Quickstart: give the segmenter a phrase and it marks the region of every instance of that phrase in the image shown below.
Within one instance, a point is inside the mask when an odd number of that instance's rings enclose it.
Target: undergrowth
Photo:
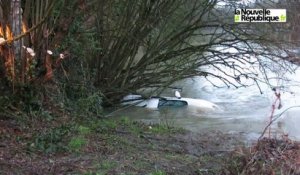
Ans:
[[[28,147],[30,151],[40,151],[46,153],[64,152],[68,150],[68,146],[66,144],[66,138],[71,135],[72,129],[72,127],[67,125],[64,125],[57,127],[41,132],[43,133],[38,132],[34,134],[31,142],[29,142],[29,147]]]
[[[225,164],[224,173],[227,174],[239,174],[243,175],[258,174],[267,174],[274,175],[272,174],[289,175],[300,174],[300,144],[296,142],[292,141],[288,139],[283,140],[279,140],[270,138],[264,138],[260,140],[251,147],[249,148],[240,148],[233,152],[231,154],[228,158]]]
[[[157,124],[153,125],[149,125],[139,122],[133,121],[126,117],[114,118],[78,118],[71,122],[47,129],[41,129],[34,133],[32,139],[28,143],[28,147],[30,151],[39,151],[47,154],[49,153],[68,152],[78,152],[86,146],[89,141],[89,137],[94,134],[109,135],[113,135],[119,132],[127,132],[132,134],[136,136],[141,136],[146,133],[159,134],[165,134],[179,132],[183,131],[183,129],[176,128],[172,128]],[[108,137],[112,139],[115,137]]]

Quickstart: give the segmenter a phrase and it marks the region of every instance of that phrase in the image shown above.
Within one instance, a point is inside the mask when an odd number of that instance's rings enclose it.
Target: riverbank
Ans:
[[[299,145],[287,139],[281,141],[269,139],[263,140],[251,148],[245,147],[242,136],[225,134],[218,132],[200,133],[194,133],[178,128],[162,124],[158,125],[150,125],[133,121],[125,117],[111,119],[105,118],[89,118],[74,119],[66,116],[49,119],[45,118],[41,119],[27,118],[22,120],[0,117],[0,174],[83,174],[87,175],[96,174],[149,174],[153,175],[176,174],[236,174],[241,173],[248,174],[259,173],[270,174],[282,171],[292,174],[299,173],[300,158]]]

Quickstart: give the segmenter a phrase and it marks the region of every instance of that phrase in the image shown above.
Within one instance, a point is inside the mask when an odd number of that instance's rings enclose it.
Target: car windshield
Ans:
[[[170,106],[179,107],[188,105],[189,104],[185,101],[181,100],[169,100],[162,98],[160,99],[159,100],[158,108],[165,106]]]

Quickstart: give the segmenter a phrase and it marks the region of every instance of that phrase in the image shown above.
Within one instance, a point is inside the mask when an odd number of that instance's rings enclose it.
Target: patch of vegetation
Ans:
[[[136,168],[137,169],[141,169],[139,170],[145,169],[147,169],[145,168],[151,166],[150,163],[145,160],[136,160],[138,161],[134,161],[132,164],[132,166]]]
[[[32,153],[43,153],[50,154],[56,158],[57,153],[62,153],[67,157],[68,161],[64,160],[60,160],[61,164],[57,163],[57,167],[62,165],[62,168],[56,168],[66,173],[64,166],[72,167],[79,162],[86,167],[84,170],[76,168],[70,173],[75,174],[96,174],[100,175],[109,174],[146,174],[150,175],[179,174],[187,174],[192,173],[203,174],[220,174],[222,171],[222,163],[225,162],[224,155],[219,156],[215,154],[204,154],[198,157],[190,153],[197,149],[195,153],[202,151],[202,147],[198,151],[198,145],[201,147],[202,141],[194,140],[192,144],[182,133],[178,134],[178,132],[183,130],[173,127],[168,127],[160,124],[150,125],[144,123],[133,121],[126,117],[114,118],[104,118],[90,117],[86,118],[75,117],[73,121],[71,118],[69,123],[54,127],[49,122],[49,129],[44,129],[48,127],[42,127],[34,132],[30,140],[28,144],[29,149]],[[81,159],[72,160],[74,153],[87,156]],[[28,142],[23,136],[17,143]],[[49,171],[39,166],[41,172]],[[53,174],[60,173],[53,169]],[[240,168],[234,172],[241,172]],[[195,147],[188,150],[190,146]],[[48,159],[40,161],[47,162]],[[41,157],[48,157],[41,154]]]
[[[73,136],[69,142],[68,147],[69,150],[73,151],[78,152],[87,144],[87,140],[82,136],[74,136],[74,138]]]
[[[38,132],[34,134],[32,141],[33,142],[29,142],[29,148],[31,151],[38,150],[36,151],[41,151],[45,153],[49,153],[64,152],[69,151],[73,152],[73,151],[77,152],[87,144],[87,140],[85,137],[89,134],[91,133],[91,128],[80,125],[76,126],[77,125],[73,123],[74,126],[70,125],[72,124],[66,125],[62,125],[58,127],[55,127],[51,129],[43,131],[42,133]]]
[[[93,115],[100,116],[102,113],[102,98],[101,93],[94,93],[90,95],[89,95],[86,97],[82,97],[77,100],[75,104],[77,109],[76,112],[81,115]]]
[[[127,117],[122,117],[118,118],[96,118],[85,121],[85,125],[89,126],[88,132],[92,132],[91,131],[99,133],[104,133],[115,132],[118,130],[125,130],[133,134],[138,135],[142,134],[144,132],[159,134],[176,133],[180,132],[184,132],[184,130],[185,129],[172,126],[161,124],[152,124],[148,125],[144,123],[132,120],[131,120]]]
[[[66,140],[70,134],[72,129],[69,125],[61,125],[61,126],[53,128],[42,133],[36,133],[33,137],[33,142],[30,143],[29,148],[31,150],[37,150],[46,153],[63,152],[68,150],[67,146],[66,145]]]
[[[78,131],[80,135],[86,135],[91,133],[91,129],[88,127],[80,125],[79,127],[78,125],[77,131]]]
[[[16,88],[18,89],[13,93],[9,92],[0,92],[0,112],[12,111],[16,111],[16,110],[27,114],[33,112],[37,111],[41,111],[42,107],[42,90],[43,88],[32,85],[18,85]]]
[[[117,127],[117,124],[115,120],[113,119],[95,119],[93,120],[89,120],[91,121],[87,122],[91,129],[92,130],[95,132],[100,133],[105,133],[114,132]]]
[[[110,161],[106,160],[106,161],[101,162],[100,167],[99,167],[101,171],[107,172],[108,171],[117,166],[117,163],[114,161]]]
[[[75,128],[76,133],[70,140],[68,144],[68,149],[73,152],[78,152],[87,144],[88,140],[86,138],[90,133],[91,135],[92,130],[88,127],[86,126],[80,125]]]
[[[273,139],[267,138],[258,141],[255,145],[250,148],[241,148],[235,152],[232,152],[231,156],[229,156],[227,161],[225,161],[224,173],[229,174],[288,174],[286,175],[299,174],[300,172],[300,165],[299,161],[300,153],[300,144],[292,141],[288,139],[282,140]]]
[[[182,128],[171,126],[170,123],[166,124],[162,123],[156,124],[148,124],[150,125],[137,121],[131,120],[127,117],[121,117],[121,118],[116,120],[118,127],[122,127],[126,129],[132,133],[136,135],[139,135],[145,132],[149,133],[162,134],[167,134],[184,132],[185,130]]]
[[[83,174],[85,175],[103,175],[110,174],[109,171],[117,167],[118,163],[112,160],[111,161],[109,160],[104,160],[99,162],[97,162],[99,161],[95,162],[94,168],[97,170],[90,172]]]
[[[227,161],[226,159],[227,155],[225,154],[215,155],[209,154],[205,154],[200,157],[199,157],[198,161],[201,166],[197,167],[197,171],[196,171],[199,175],[216,174],[222,174],[223,164],[223,163]]]
[[[183,128],[182,128],[171,126],[160,124],[156,124],[151,126],[150,124],[149,128],[150,132],[158,134],[166,134],[177,133],[181,133],[185,131]]]

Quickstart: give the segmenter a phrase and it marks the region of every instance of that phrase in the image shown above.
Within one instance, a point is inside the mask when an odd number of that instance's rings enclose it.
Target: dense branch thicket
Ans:
[[[248,72],[244,70],[243,64],[260,66],[264,69],[268,68],[264,61],[285,59],[290,56],[277,51],[286,48],[287,43],[272,35],[273,28],[280,27],[280,24],[265,25],[253,24],[237,24],[232,22],[234,8],[242,6],[234,2],[227,2],[227,6],[219,6],[220,1],[193,0],[185,1],[180,0],[148,1],[131,0],[127,1],[100,1],[96,7],[101,7],[95,21],[101,49],[93,57],[97,74],[96,85],[106,94],[126,93],[135,91],[141,88],[150,87],[167,87],[175,81],[185,78],[195,76],[216,77],[220,79],[227,85],[233,85],[237,87],[245,85],[240,81],[243,76],[256,81],[258,73]],[[234,75],[230,74],[226,68],[236,71]],[[217,75],[216,70],[222,73]],[[280,67],[285,66],[280,63]]]
[[[233,23],[234,9],[240,7],[263,7],[260,3],[243,4],[238,1],[208,0],[135,0],[67,1],[62,0],[50,1],[45,0],[41,1],[27,0],[22,2],[17,0],[10,2],[19,3],[18,9],[7,1],[1,0],[1,27],[12,25],[15,20],[23,21],[23,26],[28,27],[18,36],[14,31],[12,36],[5,34],[6,27],[0,35],[6,42],[1,42],[1,79],[5,79],[12,83],[33,83],[38,77],[43,77],[41,82],[52,79],[54,68],[60,67],[56,72],[56,79],[63,83],[62,87],[71,89],[73,95],[75,86],[84,87],[88,90],[92,86],[101,91],[107,101],[116,101],[124,94],[137,92],[140,88],[164,88],[179,80],[190,77],[201,76],[208,78],[215,77],[221,80],[225,85],[238,87],[247,85],[246,80],[261,81],[255,72],[251,71],[250,67],[260,67],[263,73],[277,67],[287,70],[291,70],[291,66],[279,60],[293,60],[293,56],[288,49],[298,40],[289,40],[281,35],[292,29],[288,25],[293,25],[292,21],[286,25],[277,23],[267,24],[255,23]],[[17,55],[16,39],[21,39],[22,45],[33,48],[36,52],[35,57],[20,55],[22,61],[17,61],[16,57],[7,57],[8,49],[13,56]],[[60,64],[59,59],[47,58],[47,49],[53,50],[56,55],[63,52],[71,53],[69,59]],[[38,71],[34,76],[29,73],[30,60],[36,60],[40,63],[33,64]],[[10,11],[22,10],[22,15],[17,19],[10,18]],[[272,1],[271,5],[285,8],[288,4],[279,4]],[[15,62],[20,62],[21,66],[15,66]],[[14,43],[14,48],[9,44]]]

